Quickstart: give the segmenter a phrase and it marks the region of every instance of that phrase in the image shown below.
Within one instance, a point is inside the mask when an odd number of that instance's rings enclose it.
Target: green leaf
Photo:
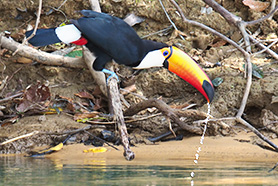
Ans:
[[[260,79],[263,78],[264,75],[262,70],[256,65],[252,63],[252,75],[255,77]],[[245,68],[245,64],[243,64],[243,68]]]
[[[75,50],[71,52],[64,56],[70,57],[74,57],[72,58],[78,57],[82,57],[83,55],[83,51],[81,50]]]

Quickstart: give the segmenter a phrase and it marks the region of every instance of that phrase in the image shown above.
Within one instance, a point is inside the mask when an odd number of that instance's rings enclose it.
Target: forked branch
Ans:
[[[246,86],[240,107],[236,116],[235,120],[247,127],[259,137],[270,145],[278,152],[278,147],[263,135],[250,124],[243,119],[242,118],[243,113],[247,102],[251,87],[252,81],[252,75],[251,52],[250,37],[254,43],[254,39],[246,31],[246,26],[249,24],[254,24],[264,20],[272,15],[277,11],[278,7],[271,11],[270,14],[261,19],[254,22],[245,22],[239,17],[235,15],[230,12],[213,0],[202,0],[207,4],[212,7],[215,11],[219,13],[231,24],[235,25],[241,32],[246,45],[247,49],[245,50],[232,40],[228,38],[222,34],[207,26],[198,22],[190,20],[185,17],[183,12],[175,0],[169,0],[177,9],[180,14],[182,19],[185,23],[194,25],[206,30],[218,36],[226,41],[232,45],[240,51],[244,56],[246,60],[247,66],[247,70],[248,74],[247,79]],[[267,52],[271,53],[271,49],[266,49]],[[273,56],[277,56],[276,54]]]

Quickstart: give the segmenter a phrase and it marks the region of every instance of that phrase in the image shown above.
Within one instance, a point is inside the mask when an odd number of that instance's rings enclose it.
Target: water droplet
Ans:
[[[197,150],[196,152],[198,152],[195,155],[195,160],[193,162],[196,164],[198,164],[198,160],[200,155],[199,154],[201,151],[201,145],[203,145],[206,131],[207,129],[208,122],[210,117],[210,105],[208,102],[208,110],[206,119],[204,121],[205,123],[202,135],[200,139],[200,145]],[[193,173],[192,171],[191,174],[190,174],[192,178],[191,182],[191,186],[194,186],[193,178],[195,175],[194,171]]]
[[[199,157],[199,154],[197,153],[195,155],[197,161]]]

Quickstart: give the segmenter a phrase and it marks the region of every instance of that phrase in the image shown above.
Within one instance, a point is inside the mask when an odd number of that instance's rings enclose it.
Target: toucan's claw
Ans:
[[[111,71],[107,69],[103,69],[102,72],[109,74],[111,75],[107,78],[106,82],[107,80],[107,83],[109,79],[113,77],[114,77],[118,80],[116,81],[119,82],[119,78],[116,74],[116,73]]]

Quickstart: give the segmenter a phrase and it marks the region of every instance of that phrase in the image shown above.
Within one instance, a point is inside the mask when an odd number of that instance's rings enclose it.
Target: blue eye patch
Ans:
[[[163,54],[165,56],[166,56],[170,53],[168,51],[164,51]]]

